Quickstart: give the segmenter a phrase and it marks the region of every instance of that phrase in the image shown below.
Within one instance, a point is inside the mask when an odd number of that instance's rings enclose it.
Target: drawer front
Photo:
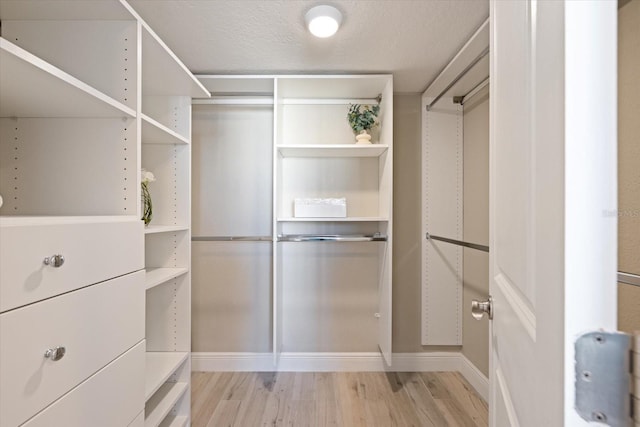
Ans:
[[[144,381],[145,343],[141,342],[91,377],[23,425],[23,427],[50,427],[54,426],[75,427],[105,427],[126,426],[144,409]]]
[[[0,270],[0,312],[21,306],[144,268],[144,230],[142,221],[138,220],[131,221],[19,226],[7,226],[0,228],[0,254],[2,266]],[[64,263],[56,268],[51,262],[46,266],[44,260],[54,255],[63,255]]]
[[[0,426],[14,426],[22,423],[143,339],[145,331],[144,322],[145,303],[144,272],[140,271],[8,312],[0,315],[0,334],[2,341],[0,348],[0,395]],[[60,360],[45,357],[46,349],[64,345],[66,352]]]

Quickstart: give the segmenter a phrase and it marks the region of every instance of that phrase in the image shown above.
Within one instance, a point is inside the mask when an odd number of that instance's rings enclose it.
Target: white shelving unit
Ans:
[[[195,78],[185,66],[145,22],[140,19],[142,36],[141,91],[141,167],[155,174],[156,181],[148,184],[154,207],[151,224],[145,228],[146,304],[146,337],[147,341],[145,427],[188,425],[190,419],[191,283],[190,271],[191,181],[191,96],[208,97],[209,93]]]
[[[233,243],[198,243],[198,255],[207,260],[232,253],[237,265],[262,265],[265,256],[271,256],[271,278],[252,278],[252,282],[271,282],[272,349],[276,364],[281,351],[293,352],[372,351],[379,347],[389,364],[391,352],[391,301],[393,94],[392,79],[390,75],[294,76],[199,76],[213,95],[212,101],[197,101],[198,113],[199,157],[209,164],[219,164],[223,158],[225,164],[236,165],[215,173],[204,171],[194,174],[194,182],[237,182],[246,198],[241,200],[228,190],[200,190],[202,200],[194,200],[196,223],[202,235],[241,236],[264,235],[269,227],[273,243],[269,254],[261,242]],[[373,104],[381,94],[381,127],[374,132],[372,145],[358,145],[346,119],[349,103]],[[297,197],[324,198],[347,197],[347,214],[346,218],[295,218],[293,212],[293,200]],[[377,233],[387,237],[387,241],[365,242],[290,242],[277,240],[279,235],[294,234],[372,235]],[[207,293],[217,293],[216,283],[210,282],[209,264],[201,261],[195,274],[199,281],[206,281]],[[239,274],[226,264],[221,274],[225,286]],[[271,146],[272,163],[253,159],[254,152],[264,159],[263,148]],[[236,145],[249,140],[251,155],[247,157]],[[242,331],[250,328],[249,322],[234,314],[234,324],[242,324]],[[272,117],[273,129],[267,129],[263,122],[267,116],[260,111],[267,111]],[[268,190],[257,184],[270,179],[265,173],[271,172],[271,185]],[[224,123],[227,115],[243,127]],[[245,220],[244,212],[251,212],[253,221]],[[251,283],[237,283],[244,289],[251,289]],[[262,129],[262,134],[251,134],[254,127]],[[263,207],[271,205],[270,217]],[[229,324],[220,316],[219,324]],[[261,305],[256,311],[266,311]]]
[[[139,218],[138,139],[137,78],[136,18],[118,1],[92,2],[63,2],[44,0],[0,1],[1,36],[0,41],[0,193],[5,201],[0,210],[0,289],[4,303],[0,317],[3,345],[0,389],[0,425],[21,425],[29,419],[44,425],[91,425],[97,416],[109,425],[129,425],[144,408],[144,268],[143,228]],[[47,348],[49,339],[66,348],[74,363],[48,364],[45,359],[24,357],[33,348]],[[7,374],[37,372],[42,376],[36,383]],[[42,251],[58,262],[43,263]],[[85,336],[73,327],[81,323],[89,335]],[[25,315],[19,326],[10,323]],[[19,343],[11,343],[12,336],[20,336]],[[56,322],[49,322],[55,312]]]
[[[141,331],[138,349],[146,347],[146,357],[139,351],[127,353],[126,369],[134,367],[136,375],[125,374],[128,399],[137,409],[121,425],[128,425],[145,408],[145,426],[184,426],[190,423],[190,236],[191,98],[210,96],[206,89],[125,0],[108,0],[96,2],[63,2],[51,0],[3,0],[0,4],[1,35],[0,40],[0,193],[3,197],[0,226],[12,228],[10,241],[42,231],[45,244],[65,248],[70,258],[60,270],[69,283],[109,279],[121,270],[112,266],[87,267],[93,274],[72,271],[82,255],[90,262],[95,257],[101,264],[117,258],[125,275],[137,264],[138,289],[145,289],[144,308],[135,313],[141,324],[131,326],[131,331]],[[158,181],[149,185],[155,207],[151,227],[141,227],[140,167],[153,171]],[[104,227],[119,233],[112,238],[124,246],[118,256],[107,257],[101,251],[100,239],[108,239]],[[102,245],[114,248],[112,240]],[[58,419],[54,424],[69,425]],[[5,244],[0,259],[5,259]]]

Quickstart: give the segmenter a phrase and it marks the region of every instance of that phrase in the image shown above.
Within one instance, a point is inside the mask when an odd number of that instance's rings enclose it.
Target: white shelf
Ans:
[[[0,37],[0,117],[136,117],[136,112],[128,107],[5,39]]]
[[[31,216],[5,215],[0,217],[0,227],[27,226],[76,224],[116,222],[129,222],[139,220],[137,216],[132,215],[112,216]]]
[[[189,419],[187,416],[178,416],[168,415],[160,425],[159,427],[182,427],[186,426]]]
[[[143,143],[168,144],[188,144],[189,140],[175,131],[169,128],[150,117],[144,114],[141,114],[142,122],[142,139]]]
[[[189,356],[189,352],[146,352],[145,389],[145,400],[149,400],[176,370]]]
[[[332,218],[310,218],[288,217],[281,217],[277,218],[277,222],[385,222],[390,220],[386,217],[354,217]]]
[[[278,77],[278,86],[279,98],[328,99],[355,99],[364,98],[374,100],[380,93],[385,94],[385,89],[389,83],[390,75],[379,74],[377,75],[317,75],[313,76],[305,75],[290,75]]]
[[[58,21],[63,20],[130,20],[134,19],[133,15],[118,1],[86,1],[68,0],[50,1],[50,2],[39,0],[2,0],[0,3],[0,14],[3,20],[23,20],[27,21],[42,20]]]
[[[147,290],[187,273],[190,269],[186,268],[146,268],[145,284]]]
[[[177,225],[152,225],[145,227],[145,234],[149,234],[162,233],[180,231],[185,231],[189,229],[189,226]]]
[[[388,150],[389,146],[381,144],[362,145],[350,144],[337,144],[333,145],[281,145],[277,146],[278,151],[282,157],[320,158],[325,157],[351,157],[355,158],[362,157],[379,157]]]
[[[143,96],[187,96],[203,98],[207,98],[211,95],[179,59],[153,31],[143,22],[142,37],[142,79],[143,85],[142,92]]]
[[[184,394],[188,387],[188,383],[184,382],[177,382],[175,383],[166,383],[162,385],[152,397],[152,398],[148,400],[145,406],[145,427],[155,427],[159,426],[177,402]]]

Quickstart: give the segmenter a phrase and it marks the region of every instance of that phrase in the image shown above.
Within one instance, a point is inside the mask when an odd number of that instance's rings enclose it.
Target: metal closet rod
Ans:
[[[628,273],[622,272],[618,272],[617,275],[617,281],[621,283],[624,283],[629,285],[640,286],[640,276]]]
[[[489,246],[481,245],[453,239],[433,235],[429,233],[426,233],[426,240],[435,240],[453,244],[456,245],[478,250],[485,252],[490,252]]]
[[[375,233],[371,235],[344,235],[338,234],[328,235],[314,234],[292,235],[283,234],[278,236],[278,241],[283,242],[315,242],[319,241],[340,242],[385,242],[388,240],[387,236],[379,233]]]
[[[445,94],[447,92],[468,72],[481,60],[487,55],[489,54],[489,47],[487,47],[460,73],[456,76],[453,80],[446,88],[442,90],[440,94],[433,99],[431,103],[426,106],[426,110],[430,111],[431,109]]]

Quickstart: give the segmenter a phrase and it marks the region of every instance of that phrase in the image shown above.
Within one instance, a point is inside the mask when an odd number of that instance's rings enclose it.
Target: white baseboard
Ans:
[[[377,371],[412,372],[459,371],[484,399],[488,400],[489,389],[488,380],[465,356],[458,352],[393,353],[392,358],[392,366],[388,368],[379,352],[365,353],[281,353],[278,366],[274,367],[273,353],[219,353],[193,352],[192,357],[192,371],[254,371],[258,372],[271,371],[316,372],[373,372]]]
[[[474,364],[467,359],[464,355],[460,354],[460,365],[458,370],[461,374],[474,388],[483,399],[487,402],[489,401],[489,380]]]

